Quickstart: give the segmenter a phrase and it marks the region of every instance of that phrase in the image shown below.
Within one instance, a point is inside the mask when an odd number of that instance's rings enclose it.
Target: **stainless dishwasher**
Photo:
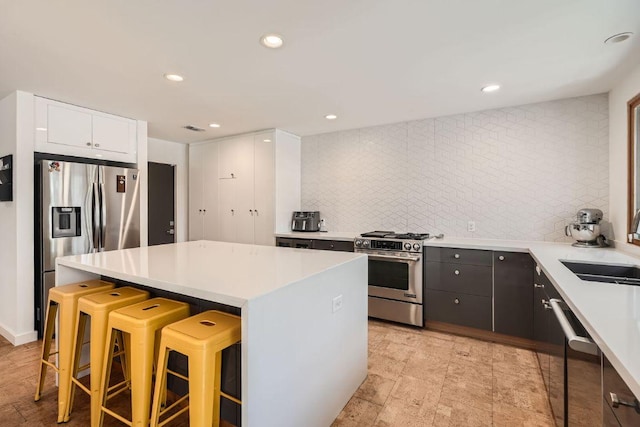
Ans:
[[[602,426],[602,391],[601,368],[601,355],[600,351],[583,326],[563,300],[552,298],[549,303],[565,336],[564,365],[565,369],[564,400],[564,426]]]

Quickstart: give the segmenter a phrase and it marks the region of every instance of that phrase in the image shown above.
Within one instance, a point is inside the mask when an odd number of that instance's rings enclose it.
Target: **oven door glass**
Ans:
[[[409,265],[405,263],[392,262],[379,260],[369,260],[368,267],[369,281],[369,285],[400,290],[405,291],[409,291]]]
[[[372,296],[415,303],[422,303],[422,263],[420,259],[406,258],[396,258],[385,256],[381,256],[369,255],[368,272],[369,296]]]

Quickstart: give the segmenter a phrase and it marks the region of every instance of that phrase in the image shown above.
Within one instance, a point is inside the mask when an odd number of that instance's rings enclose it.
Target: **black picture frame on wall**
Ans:
[[[13,155],[8,155],[0,158],[0,201],[12,201],[13,199],[12,185],[13,177]]]

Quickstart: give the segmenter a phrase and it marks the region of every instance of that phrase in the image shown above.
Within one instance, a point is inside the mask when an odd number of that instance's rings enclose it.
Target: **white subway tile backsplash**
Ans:
[[[602,209],[607,219],[609,193],[608,176],[608,102],[606,93],[535,104],[399,123],[311,136],[302,138],[302,208],[308,210],[320,210],[332,231],[370,231],[376,229],[438,233],[450,236],[507,239],[565,241],[564,226],[573,219],[577,210],[586,206]],[[467,232],[467,221],[476,221],[476,232]]]

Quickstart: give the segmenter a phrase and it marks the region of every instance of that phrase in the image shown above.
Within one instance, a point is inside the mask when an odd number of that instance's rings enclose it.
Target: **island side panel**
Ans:
[[[242,415],[243,427],[273,427],[288,426],[325,427],[331,424],[367,376],[367,337],[368,333],[367,314],[367,257],[361,257],[322,272],[250,301],[242,309],[243,329],[242,364],[243,396]],[[342,294],[342,308],[333,313],[333,299]]]
[[[56,266],[55,285],[57,286],[91,280],[100,279],[101,275],[92,273],[57,263]]]

